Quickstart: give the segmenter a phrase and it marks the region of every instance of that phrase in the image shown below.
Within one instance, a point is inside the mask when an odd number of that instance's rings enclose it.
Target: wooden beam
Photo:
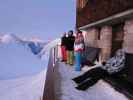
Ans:
[[[109,17],[95,22],[89,24],[79,28],[80,30],[84,30],[90,28],[90,27],[99,26],[107,24],[107,25],[117,23],[121,21],[123,21],[130,18],[133,18],[133,9],[131,9],[123,12]]]

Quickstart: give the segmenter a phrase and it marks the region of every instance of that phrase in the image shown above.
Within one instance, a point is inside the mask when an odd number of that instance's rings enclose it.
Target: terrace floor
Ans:
[[[88,89],[89,90],[83,91],[79,91],[75,89],[76,84],[71,80],[73,78],[83,73],[84,73],[84,71],[80,72],[78,72],[74,71],[74,70],[73,66],[65,65],[67,64],[61,63],[59,62],[57,67],[55,69],[56,74],[55,75],[55,94],[56,100],[129,100],[126,96],[121,93],[117,91],[110,85],[103,80],[99,80],[96,84]]]

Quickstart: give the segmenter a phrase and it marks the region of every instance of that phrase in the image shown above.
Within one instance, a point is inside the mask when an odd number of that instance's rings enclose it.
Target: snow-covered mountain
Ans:
[[[0,63],[0,68],[4,71],[0,73],[0,79],[5,79],[17,77],[25,76],[34,74],[44,69],[46,67],[43,67],[48,65],[45,65],[45,62],[39,59],[38,56],[34,56],[36,55],[42,50],[45,43],[41,43],[34,41],[25,41],[21,39],[14,35],[4,35],[2,39],[1,38],[0,51],[0,58],[1,62]],[[11,70],[8,70],[9,69]]]
[[[39,54],[41,55],[46,54],[44,53],[51,50],[49,49],[56,47],[56,46],[61,44],[61,40],[62,39],[58,38],[54,40],[49,42],[49,43],[46,44]]]

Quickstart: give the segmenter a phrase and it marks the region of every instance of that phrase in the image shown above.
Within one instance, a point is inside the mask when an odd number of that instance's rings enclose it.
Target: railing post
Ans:
[[[53,51],[53,65],[55,65],[56,61],[56,48],[54,46]]]

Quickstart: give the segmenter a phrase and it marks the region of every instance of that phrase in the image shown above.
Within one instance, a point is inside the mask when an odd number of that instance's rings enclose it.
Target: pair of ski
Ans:
[[[98,80],[93,80],[90,78],[89,78],[85,80],[81,78],[79,77],[81,76],[71,79],[77,84],[77,87],[74,87],[78,90],[83,91],[87,90],[90,86],[94,85],[97,81]]]

